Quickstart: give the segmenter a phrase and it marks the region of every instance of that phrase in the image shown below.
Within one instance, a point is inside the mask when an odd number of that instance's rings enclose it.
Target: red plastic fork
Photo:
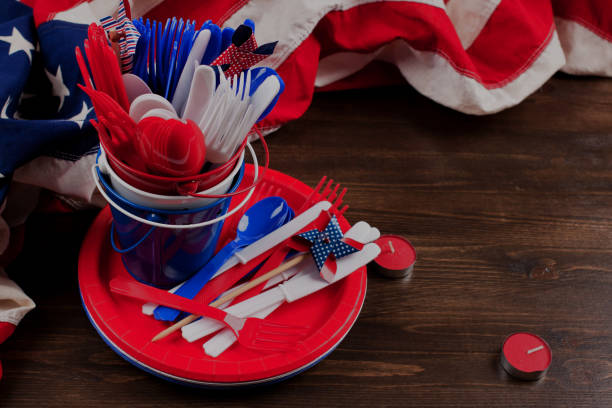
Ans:
[[[233,331],[241,345],[251,349],[280,352],[295,349],[298,343],[308,332],[308,327],[280,324],[257,318],[241,318],[230,314],[220,309],[189,299],[125,278],[114,278],[109,285],[112,292],[143,301],[152,302],[184,311],[199,316],[210,317],[222,323]]]
[[[78,84],[79,88],[83,90],[91,99],[99,122],[108,132],[113,142],[109,147],[104,139],[105,147],[113,149],[112,153],[136,169],[146,171],[146,167],[138,148],[137,141],[140,139],[138,126],[121,107],[118,103],[107,94]]]

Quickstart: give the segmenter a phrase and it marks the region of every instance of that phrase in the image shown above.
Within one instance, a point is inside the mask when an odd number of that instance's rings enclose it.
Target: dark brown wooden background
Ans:
[[[0,381],[0,404],[6,406],[127,406],[131,407],[204,406],[327,406],[612,407],[612,80],[558,76],[517,107],[489,117],[466,116],[437,105],[407,87],[318,94],[306,115],[270,136],[272,167],[313,185],[325,173],[349,187],[347,219],[354,222],[363,218],[386,233],[405,234],[417,248],[418,260],[413,279],[396,281],[369,274],[367,301],[357,323],[336,351],[314,368],[281,384],[239,392],[197,391],[164,382],[129,365],[111,351],[96,334],[81,308],[76,281],[78,249],[93,213],[33,216],[27,227],[26,248],[8,271],[38,304],[0,350],[6,377]],[[553,364],[546,378],[534,384],[511,380],[498,365],[498,352],[505,335],[523,329],[542,335],[553,348]]]

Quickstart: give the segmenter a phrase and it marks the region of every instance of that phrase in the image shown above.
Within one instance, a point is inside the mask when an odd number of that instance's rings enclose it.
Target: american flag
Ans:
[[[415,0],[400,1],[356,0],[218,0],[148,1],[138,0],[131,4],[132,18],[144,16],[161,22],[172,16],[204,22],[209,19],[219,25],[236,27],[248,17],[255,22],[257,41],[262,44],[279,40],[274,53],[262,63],[276,69],[287,86],[273,111],[262,123],[268,132],[301,116],[308,107],[315,90],[341,89],[407,82],[423,95],[460,112],[477,115],[494,113],[520,103],[558,71],[580,75],[612,76],[612,7],[609,0]],[[82,82],[74,57],[75,45],[82,46],[89,22],[130,25],[118,0],[13,1],[1,0],[3,10],[0,21],[0,202],[4,201],[11,178],[84,200],[91,200],[95,188],[89,172],[97,146],[97,138],[87,120],[95,116],[88,100],[75,84]],[[0,310],[0,340],[24,313]],[[129,36],[123,46],[125,69],[129,67],[129,51],[133,45]],[[8,229],[0,222],[0,243],[5,242]],[[6,293],[10,284],[0,280],[0,291]]]

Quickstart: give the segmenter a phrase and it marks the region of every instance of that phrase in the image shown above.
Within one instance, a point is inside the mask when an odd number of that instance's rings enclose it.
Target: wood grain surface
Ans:
[[[27,224],[25,250],[7,271],[38,304],[0,350],[5,377],[0,381],[0,405],[10,407],[100,407],[236,406],[469,407],[612,407],[612,81],[559,75],[515,108],[487,117],[466,116],[438,105],[406,87],[318,94],[305,116],[269,136],[273,167],[313,186],[324,173],[348,186],[349,221],[366,220],[385,233],[404,234],[417,248],[418,259],[412,280],[390,280],[369,272],[367,297],[362,313],[347,337],[327,359],[303,374],[279,384],[247,390],[226,392],[191,389],[162,381],[122,361],[98,336],[82,311],[77,284],[77,258],[80,244],[95,212],[61,215],[36,214]],[[535,383],[513,380],[498,366],[500,344],[509,333],[525,330],[542,335],[553,349],[553,363],[545,379]]]

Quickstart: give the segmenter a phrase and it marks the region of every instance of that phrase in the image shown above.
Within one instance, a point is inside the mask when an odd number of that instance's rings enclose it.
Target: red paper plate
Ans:
[[[130,277],[121,262],[120,255],[112,250],[109,241],[111,215],[108,206],[98,216],[90,228],[81,249],[78,270],[80,291],[85,309],[93,325],[106,342],[123,357],[138,366],[157,375],[176,381],[199,385],[245,385],[277,380],[309,367],[327,355],[346,335],[357,318],[364,301],[367,282],[366,266],[361,268],[340,282],[314,294],[293,303],[284,304],[269,316],[270,320],[292,324],[299,322],[309,327],[309,332],[299,350],[281,353],[259,352],[247,349],[236,343],[217,358],[211,358],[204,353],[202,346],[209,336],[189,344],[177,333],[159,342],[151,343],[150,339],[168,325],[141,313],[142,302],[111,293],[107,283],[114,277],[121,276]],[[299,181],[276,171],[268,170],[264,182],[280,188],[280,195],[296,210],[313,190]],[[253,166],[247,165],[242,185],[248,185],[253,177]],[[224,227],[220,242],[231,238],[232,232]],[[350,224],[342,217],[338,219],[343,230],[347,230]],[[240,196],[231,201],[239,202]]]

